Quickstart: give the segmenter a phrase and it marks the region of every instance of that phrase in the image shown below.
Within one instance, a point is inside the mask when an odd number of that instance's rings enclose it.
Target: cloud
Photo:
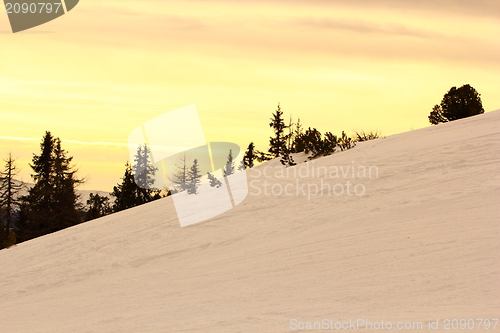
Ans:
[[[444,16],[448,16],[457,14],[468,16],[481,16],[497,18],[500,17],[500,1],[496,0],[420,0],[416,1],[402,0],[352,0],[348,1],[342,0],[240,0],[239,3],[248,3],[263,2],[269,5],[281,4],[289,7],[294,5],[303,7],[344,8],[348,8],[356,10],[382,9],[404,11],[414,11],[431,12],[435,13],[442,12]],[[228,2],[228,0],[222,0],[222,2]]]
[[[131,32],[146,28],[150,31],[157,29],[172,31],[195,31],[207,29],[209,25],[205,19],[200,18],[187,15],[178,15],[167,6],[165,8],[164,4],[153,6],[150,0],[148,5],[133,7],[126,7],[120,2],[95,5],[87,9],[79,11],[80,16],[85,17],[90,17],[95,15],[96,11],[100,13],[106,13],[108,20],[100,22],[94,22],[98,24],[91,29],[99,29],[103,26],[119,26],[122,32]],[[125,22],[131,22],[135,23],[132,25],[122,24]]]
[[[70,143],[83,145],[98,146],[108,146],[123,147],[127,148],[129,147],[128,143],[108,142],[89,142],[74,140],[60,140],[64,143]],[[38,138],[15,137],[9,136],[0,136],[0,140],[19,141],[39,141],[42,139]]]
[[[0,140],[5,140],[22,141],[40,141],[40,139],[38,138],[28,138],[18,137],[4,136],[0,136]]]
[[[425,31],[417,29],[413,29],[400,24],[379,24],[372,22],[357,20],[338,19],[328,18],[304,18],[296,20],[293,22],[300,26],[324,29],[343,30],[348,31],[368,34],[368,33],[405,36],[423,38],[432,38],[440,36],[436,33],[431,31]]]

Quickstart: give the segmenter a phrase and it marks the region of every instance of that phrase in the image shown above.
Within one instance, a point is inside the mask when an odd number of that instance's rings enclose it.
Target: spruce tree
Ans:
[[[255,147],[253,142],[251,142],[248,147],[243,159],[243,164],[245,169],[254,167],[254,160],[257,158],[255,154]]]
[[[84,181],[81,179],[77,179],[75,175],[76,171],[71,165],[72,157],[68,157],[66,151],[61,148],[61,142],[59,138],[54,138],[48,130],[42,139],[40,155],[34,155],[30,166],[33,171],[32,177],[35,183],[29,191],[28,195],[22,198],[20,217],[20,233],[23,241],[57,231],[82,222],[78,210],[78,196],[76,192],[76,186]]]
[[[303,147],[303,151],[308,154],[311,153],[315,155],[320,151],[321,141],[321,133],[317,129],[309,127],[303,134],[296,138],[296,145]]]
[[[324,136],[323,142],[322,153],[325,156],[330,155],[334,153],[338,142],[337,137],[330,132],[326,132]]]
[[[272,154],[268,153],[269,152],[264,152],[257,150],[255,150],[255,158],[257,161],[262,163],[263,162],[268,161],[273,159]]]
[[[56,219],[56,224],[63,228],[75,225],[82,222],[80,214],[78,210],[81,205],[79,202],[79,196],[76,191],[76,187],[84,181],[81,179],[77,179],[75,175],[77,171],[70,165],[73,158],[67,155],[67,151],[61,148],[61,140],[56,137],[54,148],[54,196]]]
[[[228,177],[230,175],[235,173],[235,165],[233,159],[232,151],[230,148],[229,152],[223,174],[224,174],[224,177]]]
[[[16,242],[16,237],[14,229],[14,213],[17,206],[19,205],[18,194],[22,186],[13,178],[20,172],[15,165],[15,161],[10,153],[8,157],[5,161],[5,168],[0,173],[0,249],[3,248],[9,247]]]
[[[342,135],[338,140],[338,144],[341,150],[342,151],[344,151],[353,148],[356,144],[354,140],[346,135],[344,131],[342,131]]]
[[[7,248],[11,246],[10,242],[8,240],[9,234],[6,227],[2,224],[0,226],[0,250],[4,248]],[[14,239],[14,243],[16,242]],[[15,234],[14,235],[15,237]]]
[[[33,155],[31,167],[34,173],[31,175],[35,184],[29,191],[27,195],[21,198],[19,222],[19,240],[23,241],[38,237],[51,232],[51,227],[55,213],[53,208],[54,204],[52,196],[53,192],[52,178],[53,162],[54,138],[51,133],[47,131],[44,136],[40,145],[41,151],[40,155]]]
[[[148,202],[153,200],[158,191],[156,191],[152,188],[155,182],[155,175],[158,168],[154,167],[151,161],[151,153],[149,147],[145,144],[143,145],[139,145],[137,151],[134,161],[133,169],[135,182],[139,186],[138,197],[137,199],[139,204]]]
[[[272,114],[273,118],[272,117],[269,125],[273,130],[275,136],[270,138],[270,147],[268,151],[270,155],[274,158],[278,157],[282,155],[286,149],[286,140],[284,132],[285,129],[288,128],[285,124],[282,116],[283,112],[282,113],[279,103],[276,112]]]
[[[293,132],[292,145],[292,149],[290,150],[294,153],[304,152],[305,147],[302,140],[301,139],[304,133],[301,122],[299,117],[298,120],[296,124],[295,123],[295,128]]]
[[[201,177],[199,165],[197,159],[194,159],[193,163],[189,171],[189,178],[187,192],[189,194],[198,194],[198,188],[201,181],[200,179]]]
[[[293,145],[297,151],[303,151],[308,154],[311,154],[310,159],[313,159],[321,156],[325,156],[333,154],[337,145],[337,137],[330,132],[325,133],[324,138],[321,133],[321,132],[314,128],[309,128],[304,132],[302,132],[296,136],[295,136]]]
[[[292,166],[296,165],[293,158],[291,154],[292,153],[293,145],[292,139],[294,134],[292,131],[293,124],[294,125],[290,116],[289,125],[285,127],[287,128],[289,132],[288,134],[284,136],[284,139],[285,143],[283,147],[282,156],[280,160],[281,163],[286,166]]]
[[[169,177],[169,181],[174,186],[172,186],[175,192],[181,192],[187,190],[188,186],[189,178],[189,168],[187,162],[187,158],[186,154],[183,154],[182,157],[179,157],[179,164],[176,164],[177,169],[178,170]]]
[[[86,202],[87,206],[87,210],[86,211],[84,220],[87,221],[101,217],[110,214],[112,210],[108,197],[99,195],[99,194],[90,193],[89,198]]]
[[[238,171],[242,171],[246,170],[245,163],[246,162],[242,159],[239,164],[238,169],[237,167]]]
[[[2,221],[9,231],[13,226],[13,215],[15,208],[19,203],[18,194],[22,187],[22,185],[13,178],[21,172],[17,168],[15,164],[15,159],[13,159],[11,154],[9,154],[8,158],[4,160],[5,164],[4,170],[0,172],[0,210],[2,214]]]
[[[131,165],[127,162],[125,166],[125,171],[121,184],[114,186],[113,191],[111,195],[114,196],[113,211],[116,212],[130,208],[134,207],[145,202],[141,202],[139,194],[140,189],[135,182]]]
[[[207,172],[208,177],[210,186],[213,187],[220,188],[223,184],[212,174]]]

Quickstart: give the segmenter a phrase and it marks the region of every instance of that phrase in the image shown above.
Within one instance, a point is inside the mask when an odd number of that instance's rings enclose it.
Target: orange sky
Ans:
[[[286,116],[300,117],[304,125],[339,134],[344,131],[379,129],[386,135],[429,126],[427,117],[432,108],[452,86],[470,84],[480,92],[485,110],[490,111],[500,108],[499,79],[500,69],[500,1],[426,0],[415,2],[403,0],[368,1],[317,0],[162,1],[85,0],[67,14],[51,22],[24,32],[11,34],[7,14],[0,14],[0,158],[12,152],[22,170],[22,180],[31,181],[29,164],[33,153],[38,153],[41,137],[47,129],[63,140],[63,147],[73,155],[81,177],[87,177],[89,182],[81,188],[111,191],[122,175],[128,158],[127,141],[130,132],[144,122],[163,113],[196,103],[208,141],[230,141],[245,146],[253,140],[259,149],[266,149],[271,132],[268,126],[270,116],[279,101]]]

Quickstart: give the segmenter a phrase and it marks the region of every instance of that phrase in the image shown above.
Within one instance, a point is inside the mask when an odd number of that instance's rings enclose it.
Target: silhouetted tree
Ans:
[[[428,117],[431,124],[443,123],[484,113],[481,100],[480,95],[475,89],[468,84],[466,84],[459,88],[453,87],[445,94],[440,104],[433,107],[433,110]]]
[[[111,205],[108,197],[99,195],[99,194],[90,193],[89,198],[86,202],[87,208],[85,215],[84,220],[87,221],[101,217],[110,214],[112,211]]]
[[[35,173],[30,176],[34,179],[35,185],[29,190],[28,195],[22,197],[20,206],[18,239],[20,242],[34,238],[50,232],[54,214],[53,209],[54,204],[53,195],[53,162],[54,138],[51,133],[47,131],[42,139],[40,156],[33,154],[32,163],[30,166]]]
[[[344,131],[342,131],[342,135],[338,140],[338,146],[340,147],[341,151],[344,151],[352,148],[355,147],[356,144],[354,140],[346,135]]]
[[[272,154],[266,152],[258,151],[260,150],[255,150],[255,158],[257,161],[262,163],[263,162],[268,161],[272,159],[273,159]]]
[[[243,159],[243,163],[244,169],[252,168],[254,165],[254,160],[258,159],[257,158],[255,154],[255,147],[253,142],[251,142],[248,146],[248,147]]]
[[[14,177],[20,172],[15,165],[15,160],[13,159],[11,153],[5,161],[5,168],[0,173],[0,249],[12,246],[16,241],[16,237],[14,229],[14,213],[17,206],[19,205],[18,194],[21,189],[22,185],[15,181]]]
[[[8,232],[6,227],[2,224],[1,226],[0,224],[0,250],[6,248],[10,247],[12,245],[8,240],[9,233]],[[15,239],[14,242],[15,244]],[[15,237],[15,234],[14,235]]]
[[[294,146],[301,147],[306,154],[312,153],[315,154],[319,148],[320,143],[321,139],[321,133],[317,129],[309,127],[304,133],[296,137],[294,141]]]
[[[285,135],[283,139],[284,139],[285,144],[284,144],[282,153],[280,161],[282,165],[288,166],[292,166],[296,165],[293,158],[291,154],[292,153],[293,145],[293,140],[292,142],[293,134],[292,129],[293,125],[291,117],[290,116],[289,124],[285,127],[288,129],[289,133]]]
[[[302,125],[299,118],[296,124],[295,123],[295,128],[293,132],[292,145],[292,152],[295,153],[303,152],[305,149],[304,143],[300,138],[304,135],[304,131],[302,127]]]
[[[47,131],[42,139],[40,155],[34,155],[30,166],[34,172],[33,177],[35,184],[29,191],[28,195],[22,198],[20,217],[20,233],[22,240],[26,240],[57,231],[81,222],[78,199],[79,197],[76,192],[76,186],[84,181],[75,177],[77,171],[71,165],[72,157],[67,157],[67,152],[61,148],[61,142],[59,138],[54,138],[51,133]]]
[[[338,141],[337,137],[330,132],[326,132],[324,136],[324,138],[321,143],[321,151],[320,155],[325,156],[333,154],[337,145]]]
[[[274,158],[282,156],[286,148],[286,140],[285,136],[284,131],[287,128],[282,117],[283,113],[281,110],[279,103],[276,112],[272,114],[273,118],[272,117],[269,125],[273,130],[275,136],[270,138],[270,147],[268,151],[270,155]]]
[[[304,150],[304,152],[311,155],[309,158],[313,159],[322,156],[326,156],[334,153],[337,142],[337,138],[332,133],[328,132],[325,134],[323,139],[321,132],[314,128],[309,127],[306,131],[299,135],[295,137],[294,142],[294,146]]]
[[[140,194],[139,196],[140,188],[135,182],[131,165],[127,162],[125,166],[125,172],[123,177],[121,183],[113,187],[113,191],[111,194],[115,199],[112,207],[114,212],[116,212],[130,208],[134,207],[144,202],[140,201]]]
[[[75,177],[76,170],[70,165],[72,161],[73,157],[67,156],[67,152],[61,148],[61,140],[57,137],[55,140],[54,155],[55,186],[56,218],[56,223],[61,226],[66,227],[72,226],[82,222],[79,210],[81,208],[81,204],[79,201],[80,196],[76,193],[76,187],[84,181]]]
[[[372,140],[379,138],[381,135],[381,133],[377,131],[371,131],[367,132],[363,131],[357,131],[355,132],[356,142],[360,142]]]

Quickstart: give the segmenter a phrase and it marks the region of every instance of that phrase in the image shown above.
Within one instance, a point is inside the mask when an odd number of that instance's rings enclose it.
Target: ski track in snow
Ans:
[[[445,319],[500,318],[499,260],[500,138],[500,114],[499,110],[478,116],[361,143],[353,149],[309,162],[309,166],[322,167],[362,165],[378,167],[378,177],[350,180],[365,185],[366,193],[362,196],[315,195],[308,200],[304,195],[256,196],[251,186],[247,198],[235,208],[205,222],[180,228],[170,197],[86,223],[0,251],[0,333],[191,332],[296,332],[290,326],[290,320],[307,321],[363,319],[395,322],[422,321],[426,332],[426,321],[440,319],[440,332]],[[249,181],[265,181],[278,187],[296,183],[296,179],[277,176],[279,161],[272,161],[248,171]],[[347,181],[323,176],[300,178],[300,183],[333,184]],[[267,167],[276,177],[252,178]],[[462,332],[500,331],[500,323],[495,330],[458,330]],[[352,332],[371,332],[363,328]]]

